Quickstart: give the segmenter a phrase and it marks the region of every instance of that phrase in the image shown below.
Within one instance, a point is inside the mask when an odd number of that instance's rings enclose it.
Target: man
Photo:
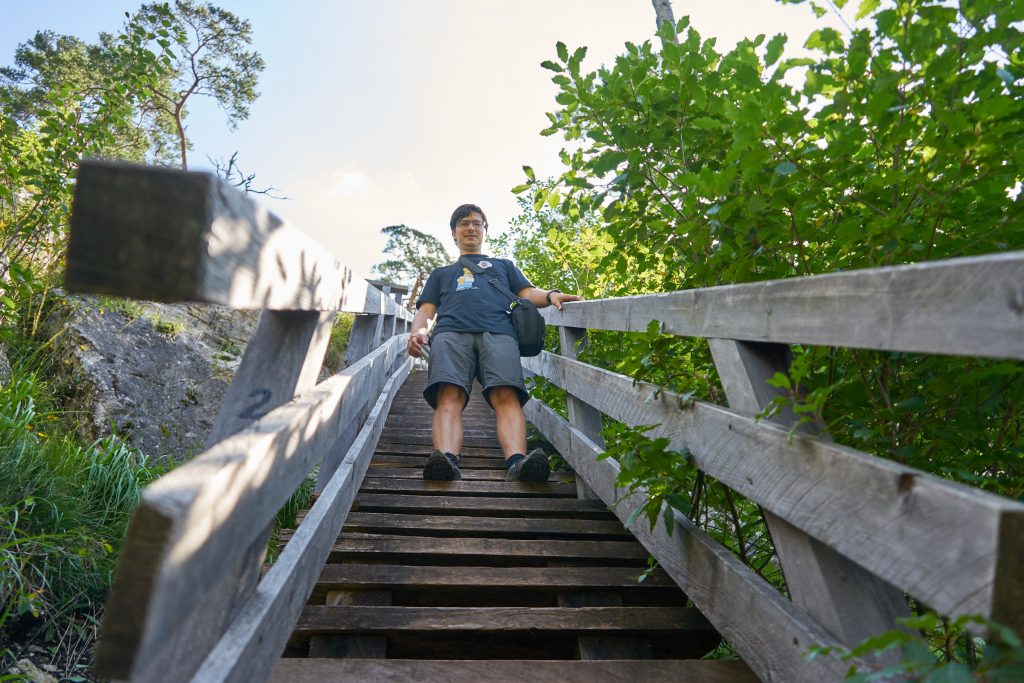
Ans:
[[[462,412],[469,400],[474,376],[480,381],[486,401],[495,410],[498,438],[504,455],[507,481],[547,482],[550,470],[546,454],[540,448],[526,456],[526,427],[522,407],[528,399],[519,358],[518,344],[508,311],[510,302],[487,278],[494,277],[520,298],[528,299],[539,307],[553,305],[561,310],[563,302],[579,301],[580,297],[555,290],[536,289],[511,261],[487,257],[482,252],[488,226],[485,214],[479,206],[464,203],[455,210],[450,220],[452,235],[461,256],[466,256],[485,272],[477,275],[459,263],[435,269],[429,277],[419,297],[408,345],[408,354],[419,359],[429,349],[428,383],[423,396],[435,410],[433,422],[433,452],[424,465],[424,478],[431,480],[454,480],[462,478],[458,467],[463,439]],[[436,316],[436,323],[428,340],[427,323]]]

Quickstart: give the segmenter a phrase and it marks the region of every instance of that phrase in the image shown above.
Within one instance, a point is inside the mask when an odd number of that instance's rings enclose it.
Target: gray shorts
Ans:
[[[432,336],[430,342],[427,386],[422,394],[432,408],[436,408],[436,397],[442,383],[453,384],[463,389],[468,403],[474,377],[482,384],[484,397],[490,405],[489,393],[492,388],[509,385],[515,389],[521,405],[525,404],[529,398],[524,382],[518,344],[515,338],[508,335],[489,333],[442,332]]]

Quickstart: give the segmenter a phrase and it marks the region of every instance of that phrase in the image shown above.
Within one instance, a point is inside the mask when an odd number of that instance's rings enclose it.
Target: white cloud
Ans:
[[[344,171],[336,170],[331,173],[328,189],[329,194],[337,196],[350,196],[366,194],[372,189],[373,183],[364,172],[360,170],[352,171]]]

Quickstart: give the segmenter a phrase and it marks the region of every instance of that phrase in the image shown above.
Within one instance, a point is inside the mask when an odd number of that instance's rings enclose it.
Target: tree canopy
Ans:
[[[451,259],[445,247],[436,237],[402,224],[383,228],[380,232],[389,238],[382,253],[393,257],[375,265],[374,269],[385,279],[398,283],[411,283],[407,306],[412,309],[421,289],[430,273],[434,269],[448,264]]]

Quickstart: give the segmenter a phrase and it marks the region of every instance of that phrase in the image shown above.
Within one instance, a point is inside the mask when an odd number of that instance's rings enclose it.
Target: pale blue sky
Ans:
[[[222,114],[209,103],[193,105],[189,124],[191,168],[208,167],[207,156],[226,157],[237,150],[243,170],[257,173],[257,183],[272,184],[290,197],[289,201],[260,200],[288,221],[307,232],[358,272],[369,274],[384,244],[379,229],[402,222],[429,232],[451,245],[447,219],[456,204],[476,202],[488,212],[492,234],[501,232],[517,210],[510,188],[524,181],[521,165],[532,165],[541,177],[559,172],[559,139],[540,137],[557,91],[539,62],[555,57],[555,41],[589,48],[585,68],[611,61],[627,41],[638,43],[653,37],[655,23],[651,0],[295,0],[288,2],[224,0],[215,3],[252,21],[256,48],[268,63],[260,84],[261,96],[237,131],[228,132]],[[134,11],[142,3],[123,0],[39,0],[33,3],[6,0],[0,32],[0,63],[11,64],[15,46],[42,28],[94,40],[99,31],[118,31],[126,11]],[[778,5],[774,0],[674,0],[676,18],[688,13],[703,36],[717,36],[720,49],[734,44],[740,37],[787,32],[797,47],[815,26],[807,7]]]

